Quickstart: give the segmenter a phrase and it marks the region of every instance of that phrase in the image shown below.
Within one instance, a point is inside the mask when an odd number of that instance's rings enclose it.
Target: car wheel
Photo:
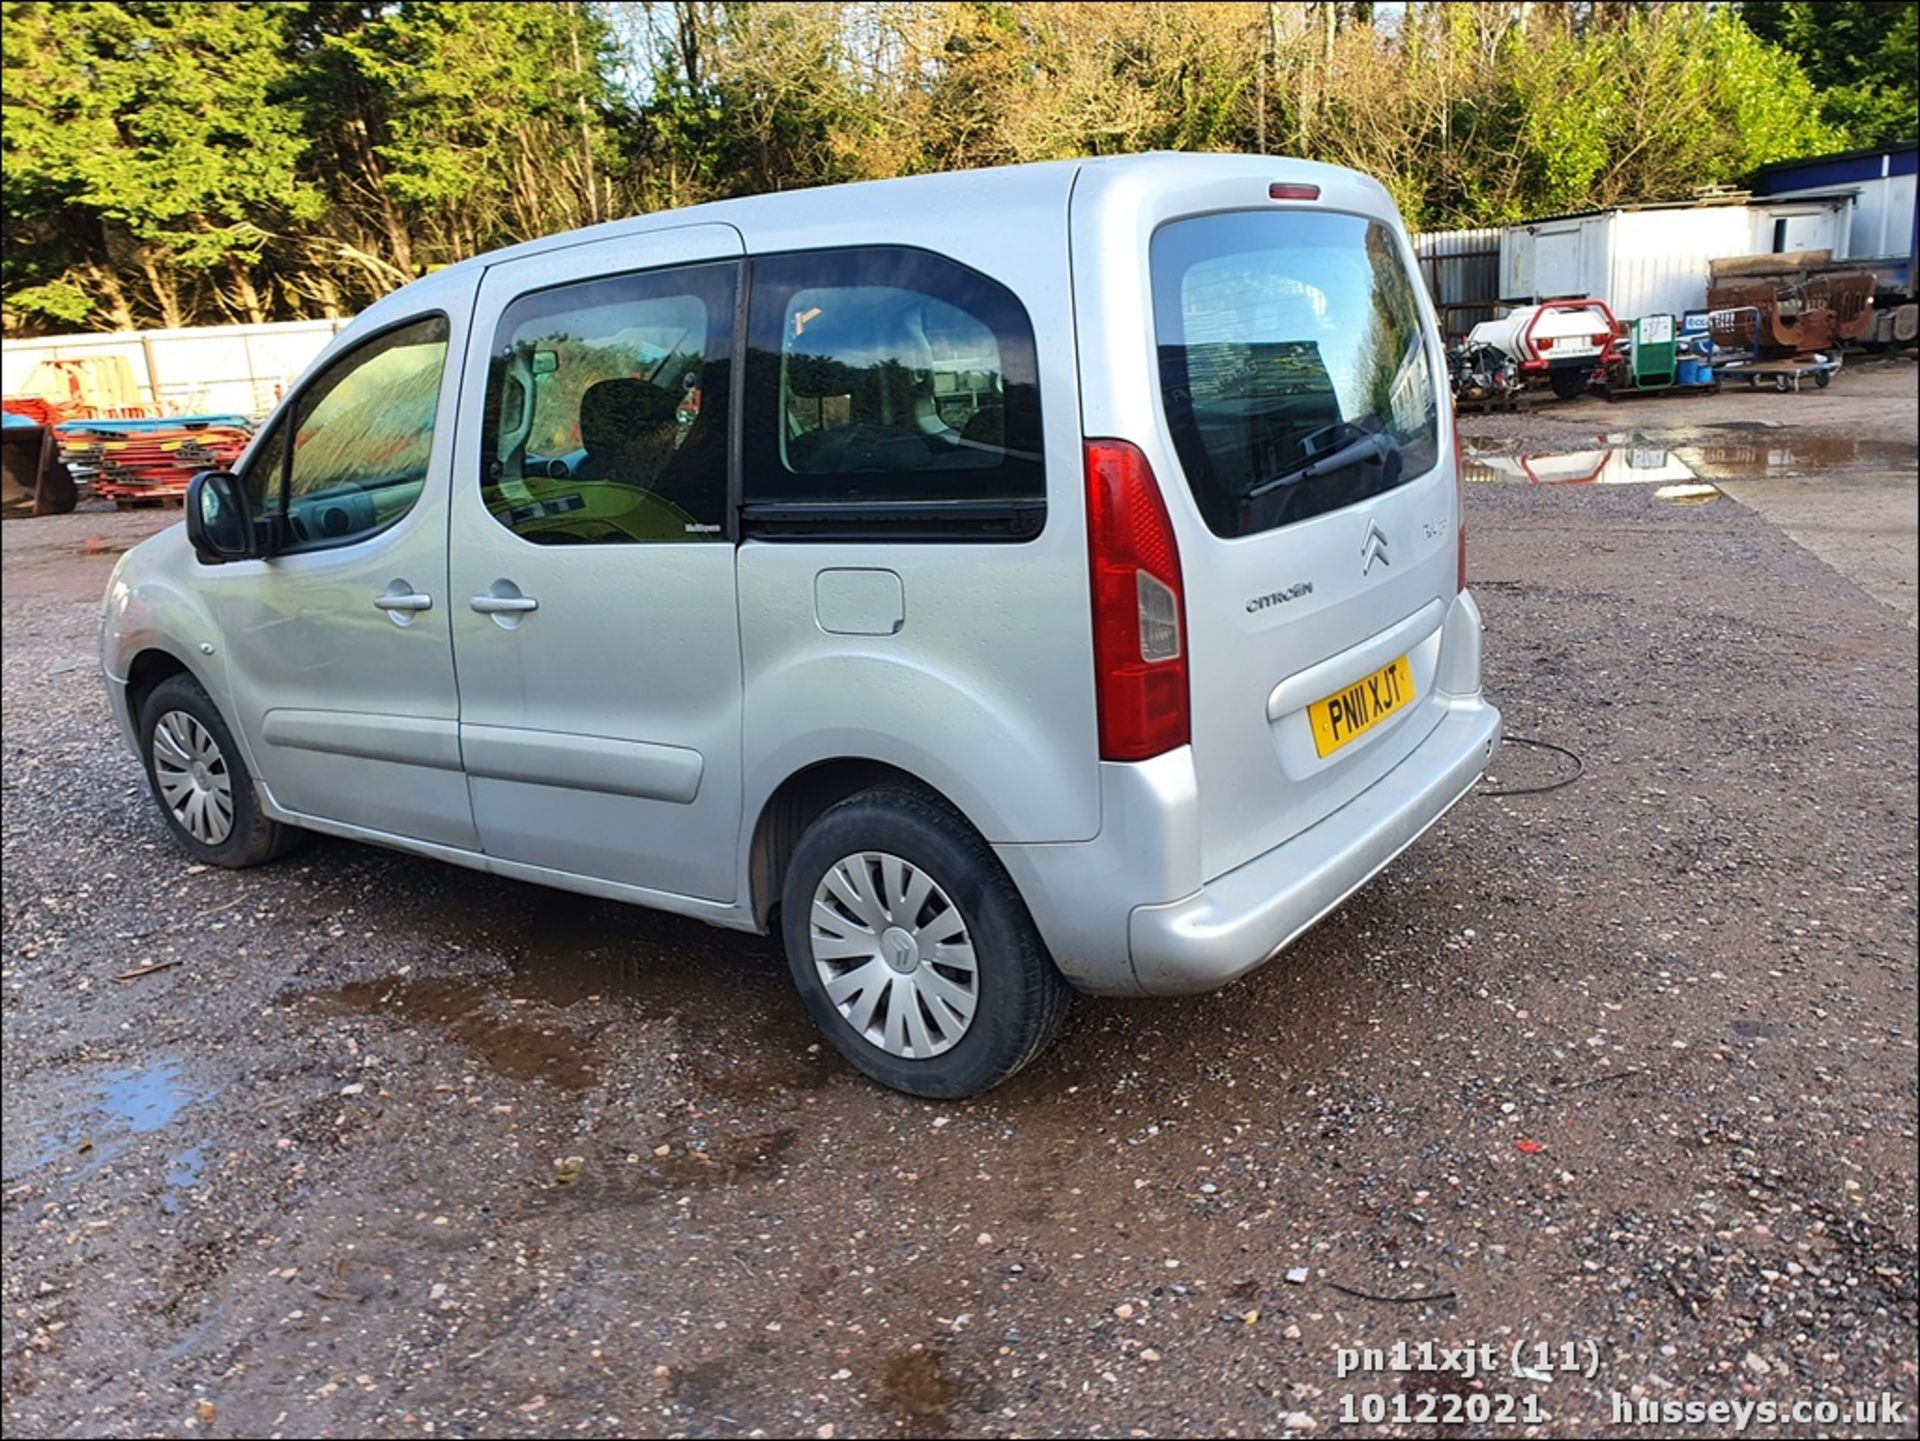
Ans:
[[[1550,373],[1549,379],[1552,390],[1557,398],[1564,401],[1577,398],[1588,389],[1588,377],[1578,370],[1564,369]]]
[[[262,812],[252,780],[228,726],[202,687],[189,675],[175,675],[155,687],[140,709],[139,737],[151,791],[174,837],[195,859],[208,864],[237,869],[260,864],[285,852],[300,833],[269,818]]]
[[[1018,892],[985,841],[953,810],[919,791],[890,787],[863,792],[829,809],[804,833],[789,862],[782,889],[782,932],[792,976],[808,1012],[844,1056],[865,1074],[894,1089],[925,1097],[956,1098],[979,1093],[1007,1079],[1051,1046],[1065,1023],[1071,992],[1053,964]]]

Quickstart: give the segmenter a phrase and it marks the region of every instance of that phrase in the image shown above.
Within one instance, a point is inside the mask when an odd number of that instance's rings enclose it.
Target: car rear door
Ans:
[[[729,377],[743,244],[732,226],[702,224],[573,246],[489,267],[480,287],[455,466],[449,563],[462,754],[483,849],[502,859],[679,895],[729,902],[735,895],[740,793],[740,647],[727,499]]]
[[[1457,503],[1440,342],[1398,219],[1380,187],[1346,170],[1237,158],[1195,163],[1184,158],[1161,185],[1085,171],[1073,202],[1074,268],[1081,357],[1100,356],[1082,391],[1085,433],[1138,443],[1159,479],[1181,549],[1203,874],[1210,879],[1301,833],[1373,784],[1415,747],[1441,716],[1434,702],[1443,620],[1458,587]]]

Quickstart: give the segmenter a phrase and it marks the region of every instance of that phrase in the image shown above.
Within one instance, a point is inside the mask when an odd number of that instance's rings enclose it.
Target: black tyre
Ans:
[[[1579,370],[1569,369],[1550,371],[1549,380],[1553,392],[1559,400],[1570,400],[1580,397],[1588,388],[1588,376]]]
[[[1814,380],[1817,388],[1824,389],[1828,387],[1831,381],[1831,373],[1823,370],[1814,372]]]
[[[197,861],[235,869],[261,864],[287,851],[300,832],[269,819],[261,810],[254,785],[231,731],[203,688],[189,675],[175,675],[155,687],[142,706],[137,730],[151,792],[175,838]]]
[[[984,840],[953,809],[914,789],[887,787],[861,793],[829,809],[804,833],[791,858],[782,887],[782,932],[793,980],[810,1015],[852,1065],[886,1086],[918,1096],[953,1099],[985,1091],[1010,1077],[1052,1045],[1064,1025],[1072,993],[1054,966],[1014,885]]]

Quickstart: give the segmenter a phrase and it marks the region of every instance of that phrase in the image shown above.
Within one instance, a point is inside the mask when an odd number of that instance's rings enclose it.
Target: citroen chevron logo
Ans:
[[[1376,561],[1384,566],[1391,566],[1391,560],[1388,554],[1388,538],[1375,521],[1370,523],[1361,548],[1362,576],[1369,574]]]

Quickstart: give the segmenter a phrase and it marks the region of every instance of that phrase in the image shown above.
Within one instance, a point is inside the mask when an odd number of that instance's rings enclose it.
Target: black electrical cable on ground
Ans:
[[[1533,738],[1509,734],[1503,738],[1503,744],[1515,744],[1553,752],[1566,757],[1574,763],[1574,769],[1571,774],[1545,784],[1530,786],[1480,790],[1478,794],[1494,797],[1520,796],[1546,793],[1570,786],[1584,774],[1584,761],[1577,753],[1565,747]]]

